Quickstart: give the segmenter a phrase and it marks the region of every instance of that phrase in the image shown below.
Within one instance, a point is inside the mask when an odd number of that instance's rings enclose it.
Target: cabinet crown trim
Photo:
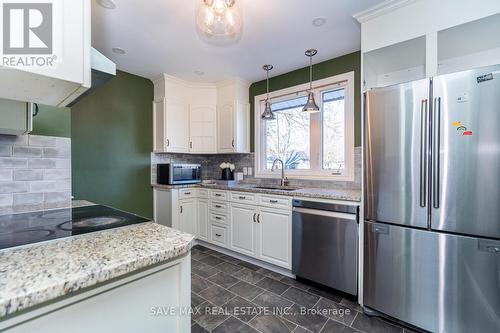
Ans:
[[[386,1],[362,11],[355,14],[353,16],[359,23],[363,23],[396,10],[402,7],[407,6],[420,0],[386,0]]]

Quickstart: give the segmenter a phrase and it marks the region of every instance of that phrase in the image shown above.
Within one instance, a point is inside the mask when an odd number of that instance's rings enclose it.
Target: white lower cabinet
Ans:
[[[218,245],[222,247],[227,247],[228,245],[228,240],[227,227],[225,226],[218,225],[214,224],[210,224],[210,242],[214,244]]]
[[[256,228],[255,228],[257,212],[258,212],[256,207],[248,205],[230,203],[230,218],[231,232],[230,249],[250,256],[256,256]]]
[[[196,236],[200,239],[203,240],[208,241],[209,216],[208,201],[207,199],[198,199],[197,210],[197,232]]]
[[[291,211],[268,208],[261,207],[259,212],[257,225],[259,238],[257,253],[259,259],[281,266],[289,267],[291,263],[291,217]]]
[[[197,234],[196,226],[197,216],[197,204],[196,199],[186,199],[179,201],[179,228],[181,231],[195,235]]]
[[[291,236],[292,216],[291,197],[266,195],[218,190],[194,189],[173,189],[166,191],[155,190],[155,221],[165,224],[194,235],[199,239],[230,250],[291,270]],[[159,196],[163,192],[169,192],[170,195]],[[172,206],[171,215],[165,212]],[[159,201],[171,200],[167,203],[159,202]]]

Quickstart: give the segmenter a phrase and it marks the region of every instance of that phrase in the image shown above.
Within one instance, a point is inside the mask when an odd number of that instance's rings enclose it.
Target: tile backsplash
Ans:
[[[243,172],[243,168],[250,168],[254,171],[255,158],[254,153],[244,154],[229,154],[207,155],[177,154],[161,154],[151,153],[151,178],[152,184],[156,183],[156,165],[159,163],[196,163],[202,165],[202,178],[205,180],[220,179],[221,173],[219,166],[222,162],[230,162],[235,164],[236,168],[235,172]],[[355,176],[353,182],[333,181],[301,180],[294,179],[290,179],[290,185],[295,186],[325,188],[348,189],[356,190],[361,188],[361,147],[355,147]],[[244,182],[249,183],[274,183],[279,184],[279,179],[271,179],[255,178],[252,171],[252,175],[244,176]]]
[[[71,200],[71,138],[66,138],[30,135],[16,136],[0,135],[0,214],[6,214],[50,208],[55,208],[67,206]]]

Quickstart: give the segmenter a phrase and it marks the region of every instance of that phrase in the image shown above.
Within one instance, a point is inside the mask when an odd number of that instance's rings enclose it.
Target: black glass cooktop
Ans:
[[[101,205],[91,206],[26,213],[0,216],[0,249],[40,242],[60,238],[103,230],[150,221],[142,217]]]

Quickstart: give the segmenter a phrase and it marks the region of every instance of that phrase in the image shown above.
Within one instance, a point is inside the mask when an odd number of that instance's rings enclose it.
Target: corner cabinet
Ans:
[[[216,84],[211,84],[188,82],[164,74],[153,80],[154,86],[153,118],[154,126],[154,152],[205,154],[228,153],[248,153],[250,149],[250,110],[248,101],[249,97],[249,84],[239,80],[231,80]]]
[[[211,105],[207,104],[208,105],[189,105],[189,152],[203,154],[216,152],[216,104]]]

